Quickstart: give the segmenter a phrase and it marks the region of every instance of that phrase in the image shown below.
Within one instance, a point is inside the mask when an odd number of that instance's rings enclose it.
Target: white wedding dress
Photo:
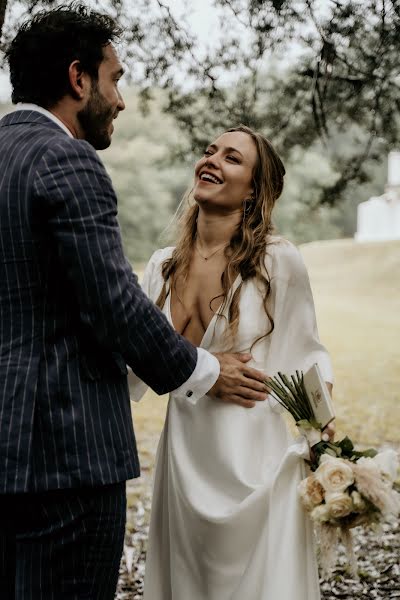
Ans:
[[[293,439],[289,433],[279,405],[270,399],[250,409],[220,402],[205,395],[194,406],[185,399],[178,400],[171,394],[166,419],[158,448],[145,580],[144,600],[320,600],[320,594],[312,527],[298,499],[297,485],[306,474],[304,458],[308,456],[308,447],[304,438]],[[268,246],[266,262],[272,285],[271,306],[275,326],[273,333],[253,347],[254,365],[272,375],[280,371],[288,374],[307,369],[317,361],[326,381],[332,381],[330,360],[318,337],[314,307],[308,276],[299,252],[292,244],[279,238],[271,238],[274,244]],[[252,342],[266,331],[268,324],[262,304],[262,297],[254,281],[248,281],[242,286],[237,350],[249,352]],[[143,286],[150,297],[156,301],[162,286],[161,265],[172,254],[172,247],[155,252],[146,269]],[[200,345],[211,352],[224,351],[223,336],[226,320],[213,317]],[[171,322],[169,295],[163,311]],[[240,281],[239,276],[231,291],[231,296]],[[138,381],[137,396],[144,391]]]

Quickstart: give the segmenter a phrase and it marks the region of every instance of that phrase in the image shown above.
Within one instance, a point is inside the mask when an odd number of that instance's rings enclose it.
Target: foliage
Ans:
[[[140,94],[135,90],[130,89],[123,92],[128,107],[118,118],[111,148],[101,154],[112,177],[118,194],[120,218],[128,255],[135,260],[146,260],[154,249],[169,242],[166,236],[160,236],[169,224],[185,190],[191,184],[193,164],[196,157],[190,147],[190,136],[178,130],[175,120],[161,111],[165,100],[162,93],[153,91],[154,99],[148,103],[148,113],[144,118],[140,111]],[[338,179],[339,173],[333,170],[329,158],[320,142],[316,142],[308,151],[298,145],[292,148],[287,161],[284,192],[275,209],[274,218],[278,232],[297,243],[354,235],[357,204],[371,196],[382,193],[386,174],[386,163],[376,163],[372,172],[374,183],[357,184],[351,183],[349,193],[338,208],[319,204],[319,195],[324,186],[330,185]],[[351,135],[344,133],[333,136],[333,142],[341,153],[351,141]],[[357,135],[362,136],[363,132],[359,130]]]
[[[184,192],[191,182],[194,159],[189,136],[177,128],[174,118],[161,110],[164,103],[163,93],[153,91],[153,100],[148,103],[146,116],[142,114],[140,107],[140,95],[136,89],[124,88],[123,93],[127,108],[117,118],[111,148],[100,153],[116,189],[119,205],[119,215],[126,252],[132,261],[145,262],[156,248],[171,243],[167,235],[160,236],[168,226]],[[371,171],[372,182],[363,184],[351,183],[341,206],[331,207],[319,204],[319,196],[323,188],[337,181],[339,173],[333,170],[329,158],[320,142],[316,142],[310,149],[306,150],[299,145],[292,148],[287,161],[284,192],[274,212],[274,219],[278,232],[297,243],[310,241],[352,236],[356,226],[356,207],[359,202],[382,193],[386,175],[386,162],[376,163]],[[338,149],[345,148],[350,142],[351,134],[336,134],[332,141]],[[13,108],[10,104],[0,105],[0,116]]]
[[[175,116],[189,143],[181,150],[198,152],[214,133],[229,125],[241,122],[257,128],[268,135],[287,160],[293,147],[300,146],[307,150],[319,144],[329,161],[329,169],[338,175],[318,187],[317,203],[334,205],[344,198],[350,184],[362,184],[369,180],[371,165],[400,143],[400,65],[398,59],[400,48],[400,7],[397,0],[327,0],[323,3],[317,0],[213,0],[214,9],[209,12],[210,28],[218,26],[218,35],[206,44],[199,44],[187,18],[178,14],[174,3],[167,0],[137,0],[133,7],[129,0],[104,0],[98,8],[106,9],[120,19],[126,30],[126,38],[121,48],[130,73],[140,86],[143,106],[147,106],[155,85],[169,90],[165,110]],[[17,0],[12,7],[25,7],[31,11],[41,7],[59,4],[58,0]],[[334,145],[339,134],[346,134],[348,141],[348,151],[344,153]],[[10,21],[5,27],[4,39],[10,38],[15,24]],[[6,0],[0,0],[0,27],[2,11]],[[186,4],[188,15],[194,4],[189,0]]]
[[[133,90],[128,90],[125,95],[127,110],[119,115],[113,137],[113,142],[109,149],[100,154],[115,186],[119,203],[119,217],[121,224],[125,248],[130,260],[145,261],[156,248],[161,246],[160,234],[165,230],[190,179],[190,173],[185,165],[170,160],[170,146],[179,142],[180,136],[172,119],[162,114],[159,101],[153,101],[145,118],[141,113],[138,106],[138,94]]]

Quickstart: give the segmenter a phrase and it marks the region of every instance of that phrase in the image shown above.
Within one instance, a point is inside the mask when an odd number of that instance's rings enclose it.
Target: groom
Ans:
[[[220,400],[250,407],[266,397],[261,374],[245,366],[250,356],[220,355],[216,357],[191,345],[171,328],[165,318],[143,293],[123,253],[117,218],[117,206],[112,184],[95,151],[110,145],[114,120],[125,106],[117,85],[123,71],[113,44],[121,33],[113,20],[77,4],[40,14],[22,26],[7,52],[16,111],[0,120],[0,599],[113,599],[124,538],[126,501],[125,481],[140,474],[131,417],[126,364],[159,394],[173,391],[185,401],[194,403],[207,392]]]

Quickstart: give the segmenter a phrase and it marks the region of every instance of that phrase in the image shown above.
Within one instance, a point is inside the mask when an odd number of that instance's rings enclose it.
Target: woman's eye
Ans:
[[[205,150],[204,153],[205,156],[210,156],[212,154],[210,150]]]
[[[234,162],[239,163],[239,159],[235,156],[229,155],[228,154],[226,158]]]

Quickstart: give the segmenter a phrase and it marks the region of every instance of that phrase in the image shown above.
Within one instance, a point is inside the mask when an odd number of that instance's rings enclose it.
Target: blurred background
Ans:
[[[243,123],[263,132],[276,147],[286,164],[285,191],[277,206],[274,219],[278,232],[299,245],[308,267],[316,304],[321,338],[332,355],[335,371],[334,399],[337,411],[339,435],[346,433],[358,444],[399,447],[400,441],[400,153],[400,76],[400,3],[396,0],[101,0],[84,3],[115,16],[124,26],[124,36],[117,49],[127,70],[120,87],[127,107],[117,120],[111,148],[101,153],[118,195],[120,220],[126,253],[139,274],[154,249],[170,243],[165,232],[186,188],[191,184],[194,163],[210,140],[228,127]],[[166,399],[149,394],[133,410],[145,478],[151,472],[157,440],[166,409]],[[60,5],[60,1],[0,0],[1,46],[5,47],[23,18],[42,8]],[[0,115],[12,109],[7,70],[4,62],[0,72]],[[138,508],[143,492],[139,485],[132,491],[131,507],[147,515],[146,501]]]

